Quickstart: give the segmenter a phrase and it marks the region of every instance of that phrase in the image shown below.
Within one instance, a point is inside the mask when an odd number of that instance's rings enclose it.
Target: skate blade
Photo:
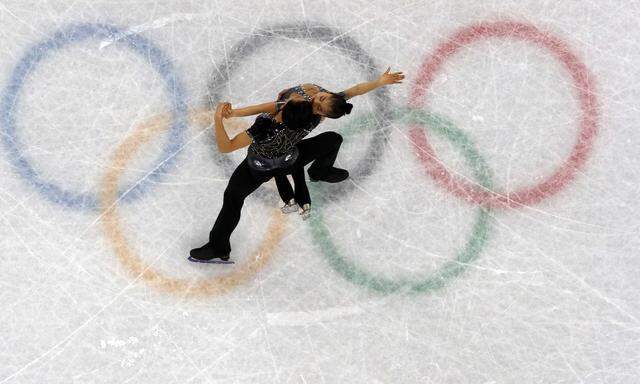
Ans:
[[[193,258],[190,255],[188,258],[189,261],[197,263],[216,264],[234,264],[235,262],[231,260],[224,261],[224,260],[219,259],[205,260],[201,260]]]

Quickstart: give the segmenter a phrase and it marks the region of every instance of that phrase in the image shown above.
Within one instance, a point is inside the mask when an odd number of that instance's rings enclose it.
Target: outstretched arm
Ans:
[[[276,110],[276,102],[267,102],[269,103],[264,103],[236,109],[228,108],[223,116],[224,118],[235,117],[242,117],[254,115],[258,114],[263,113],[275,114]]]
[[[223,116],[228,114],[232,106],[228,103],[219,103],[216,109],[214,120],[215,120],[215,136],[218,149],[223,153],[228,153],[247,146],[251,144],[251,139],[246,132],[242,132],[231,139],[229,137],[225,130],[223,120]]]
[[[390,66],[379,78],[373,81],[358,84],[354,86],[343,91],[346,99],[365,94],[379,87],[390,84],[402,83],[404,76],[402,72],[398,72],[390,73]]]

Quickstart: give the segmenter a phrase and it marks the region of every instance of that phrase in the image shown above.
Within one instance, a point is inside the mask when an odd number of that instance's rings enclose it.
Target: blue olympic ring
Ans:
[[[80,42],[89,38],[110,39],[115,43],[123,43],[146,60],[161,76],[165,82],[165,88],[170,99],[172,123],[168,140],[159,159],[158,164],[144,180],[119,192],[122,201],[131,201],[140,197],[166,174],[167,168],[173,165],[177,154],[182,146],[184,133],[187,126],[187,103],[184,88],[173,68],[169,57],[149,40],[112,25],[87,23],[72,25],[58,31],[51,37],[32,46],[20,60],[12,72],[7,87],[3,90],[0,106],[0,118],[2,133],[2,139],[9,155],[9,159],[19,174],[46,198],[52,202],[74,209],[97,209],[99,198],[94,194],[73,193],[42,179],[23,154],[16,133],[15,111],[19,100],[19,95],[26,78],[35,70],[38,64],[54,52],[74,43]]]

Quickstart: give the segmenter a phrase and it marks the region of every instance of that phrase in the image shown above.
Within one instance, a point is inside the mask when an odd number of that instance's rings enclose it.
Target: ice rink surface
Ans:
[[[640,214],[639,193],[640,3],[636,1],[72,1],[6,1],[0,2],[0,124],[2,144],[0,158],[0,383],[640,383]],[[281,214],[273,181],[265,185],[246,201],[239,226],[231,237],[233,266],[201,265],[187,262],[188,250],[203,244],[219,210],[229,176],[247,151],[224,155],[215,148],[210,109],[220,100],[239,106],[270,101],[284,88],[309,81],[336,92],[376,77],[389,66],[406,74],[406,81],[354,99],[352,115],[322,123],[312,134],[337,130],[345,139],[336,163],[352,173],[341,185],[312,185],[313,218]],[[251,124],[249,118],[229,122],[235,131]]]

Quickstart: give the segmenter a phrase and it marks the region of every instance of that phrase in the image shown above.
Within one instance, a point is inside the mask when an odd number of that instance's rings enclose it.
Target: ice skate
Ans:
[[[306,221],[311,215],[311,208],[310,204],[304,204],[300,213],[301,218]]]
[[[314,182],[321,181],[329,183],[337,183],[346,180],[349,176],[349,172],[343,169],[331,167],[328,172],[323,175],[314,175],[309,169],[308,173],[311,181]]]
[[[200,263],[221,264],[232,264],[235,262],[230,259],[230,252],[218,253],[214,252],[210,247],[209,243],[203,246],[203,247],[192,249],[188,258],[189,261]]]
[[[289,202],[284,204],[280,209],[283,214],[288,214],[296,212],[298,212],[299,208],[300,208],[293,198]]]

